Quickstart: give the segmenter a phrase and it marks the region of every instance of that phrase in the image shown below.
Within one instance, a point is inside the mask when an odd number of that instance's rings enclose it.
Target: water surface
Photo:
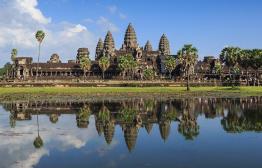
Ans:
[[[0,168],[19,167],[31,168],[29,167],[42,168],[53,167],[57,168],[116,167],[148,167],[152,168],[165,167],[193,168],[197,167],[206,168],[244,168],[248,167],[257,168],[262,168],[262,133],[262,97],[249,97],[245,98],[203,98],[167,99],[163,100],[131,98],[121,101],[117,100],[61,101],[20,101],[0,103]]]

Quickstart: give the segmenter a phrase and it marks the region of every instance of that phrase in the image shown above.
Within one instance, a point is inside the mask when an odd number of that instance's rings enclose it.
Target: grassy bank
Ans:
[[[213,93],[235,93],[253,95],[262,95],[262,87],[239,87],[235,88],[227,87],[191,87],[191,91],[187,92],[184,87],[14,87],[10,88],[0,88],[0,96],[2,95],[17,94],[100,94],[98,93],[104,94],[111,93],[109,94],[120,93],[152,93],[181,94],[181,93],[185,94],[190,93],[188,94],[196,93],[203,94],[212,92]]]

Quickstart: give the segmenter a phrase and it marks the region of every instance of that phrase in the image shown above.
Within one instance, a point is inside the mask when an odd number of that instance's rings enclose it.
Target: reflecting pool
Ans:
[[[5,101],[0,104],[0,168],[18,167],[29,168],[58,168],[115,167],[124,168],[145,167],[156,168],[160,167],[171,168],[175,167],[182,168],[245,168],[249,167],[256,168],[262,168],[262,97],[247,97],[243,98],[194,98],[172,99],[149,99],[133,98],[122,100],[112,100],[64,101],[59,100],[53,101],[32,101],[23,100],[12,102]]]

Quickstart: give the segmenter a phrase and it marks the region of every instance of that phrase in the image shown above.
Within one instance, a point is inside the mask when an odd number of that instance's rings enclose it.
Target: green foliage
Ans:
[[[38,30],[35,35],[35,37],[39,43],[43,43],[42,42],[45,37],[45,35],[44,31],[40,30]]]
[[[13,48],[15,49],[12,49],[11,54],[11,59],[14,63],[15,58],[17,57],[17,53],[18,53],[17,49]]]
[[[176,60],[173,56],[167,56],[164,62],[166,70],[171,74],[171,72],[175,69],[177,65],[177,61]]]
[[[135,69],[138,65],[136,61],[133,57],[132,55],[126,55],[124,56],[120,56],[119,60],[118,61],[118,65],[121,70],[125,72],[130,70],[130,71],[134,72]]]
[[[214,70],[215,68],[215,73],[219,75],[223,74],[222,73],[223,67],[220,61],[216,60],[215,63]]]
[[[178,52],[178,57],[179,61],[183,68],[187,71],[197,63],[198,54],[198,50],[190,44],[188,45],[184,45],[184,47],[180,50]]]
[[[103,75],[102,73],[103,76],[103,80],[104,78],[104,72],[108,69],[110,65],[110,61],[108,57],[104,56],[100,58],[99,61],[99,67],[101,68]]]
[[[150,80],[154,79],[154,70],[151,68],[147,68],[149,69],[145,69],[143,72],[144,78],[148,80]]]
[[[40,148],[44,145],[42,138],[39,136],[37,136],[34,141],[34,143],[33,143],[35,148],[39,149]]]
[[[262,50],[260,49],[254,49],[252,50],[251,63],[251,67],[257,70],[258,69],[262,66]]]
[[[188,45],[184,45],[184,47],[180,50],[178,52],[178,58],[183,70],[186,72],[187,78],[187,91],[189,91],[189,77],[190,69],[194,67],[197,62],[198,54],[198,50],[190,44]]]
[[[10,71],[12,67],[12,66],[9,62],[5,64],[3,68],[0,68],[0,76],[2,76],[8,72],[6,71]]]
[[[224,48],[221,52],[220,57],[221,61],[225,63],[226,65],[230,67],[234,67],[239,61],[243,52],[242,51],[239,47],[228,47]]]
[[[85,72],[89,70],[91,67],[91,61],[88,57],[84,56],[82,57],[80,57],[80,66],[83,71],[84,71],[84,76],[85,74]]]

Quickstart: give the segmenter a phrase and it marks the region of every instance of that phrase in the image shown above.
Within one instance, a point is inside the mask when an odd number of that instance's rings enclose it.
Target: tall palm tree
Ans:
[[[256,72],[255,75],[258,82],[258,87],[259,85],[258,72],[257,72],[260,67],[261,69],[262,63],[262,50],[260,49],[253,49],[252,52],[251,63],[251,67],[255,69]]]
[[[190,44],[186,44],[182,49],[178,51],[178,57],[179,61],[182,66],[182,67],[186,73],[187,77],[187,91],[191,90],[190,89],[189,86],[190,70],[191,68],[195,68],[194,67],[197,62],[198,54],[198,50]]]
[[[246,84],[248,87],[248,69],[251,65],[252,50],[242,50],[240,56],[239,62],[240,66],[246,70]]]
[[[118,65],[119,67],[123,72],[123,80],[125,77],[125,75],[128,70],[130,70],[130,68],[132,65],[131,66],[133,58],[133,57],[128,55],[124,55],[119,57],[119,61]]]
[[[36,81],[37,79],[39,66],[40,52],[41,44],[44,38],[45,38],[45,34],[44,31],[40,30],[38,30],[35,35],[35,37],[37,40],[39,44],[38,49],[38,60],[37,64],[36,77]]]
[[[104,80],[104,75],[105,71],[109,68],[110,64],[110,61],[108,57],[104,56],[100,58],[99,61],[99,67],[101,68],[102,72],[102,77]]]
[[[11,54],[11,59],[14,63],[16,56],[17,58],[17,53],[18,53],[17,49],[13,48],[15,49],[12,49]]]
[[[37,149],[42,147],[44,144],[42,138],[40,137],[39,128],[39,123],[38,114],[38,110],[37,113],[37,130],[38,134],[33,143],[35,148],[37,148]]]
[[[86,78],[86,73],[91,67],[91,62],[89,58],[85,56],[83,57],[81,57],[80,60],[80,66],[81,68],[84,72],[84,81]]]
[[[229,68],[230,77],[231,79],[232,74],[241,57],[242,52],[240,48],[238,47],[228,47],[224,48],[221,52],[220,57],[221,61],[225,63]],[[235,79],[235,74],[233,78]],[[234,86],[232,82],[232,87]]]
[[[172,71],[176,68],[177,64],[177,62],[175,58],[171,56],[167,56],[167,57],[164,62],[166,70],[169,72],[169,78],[172,79]]]

